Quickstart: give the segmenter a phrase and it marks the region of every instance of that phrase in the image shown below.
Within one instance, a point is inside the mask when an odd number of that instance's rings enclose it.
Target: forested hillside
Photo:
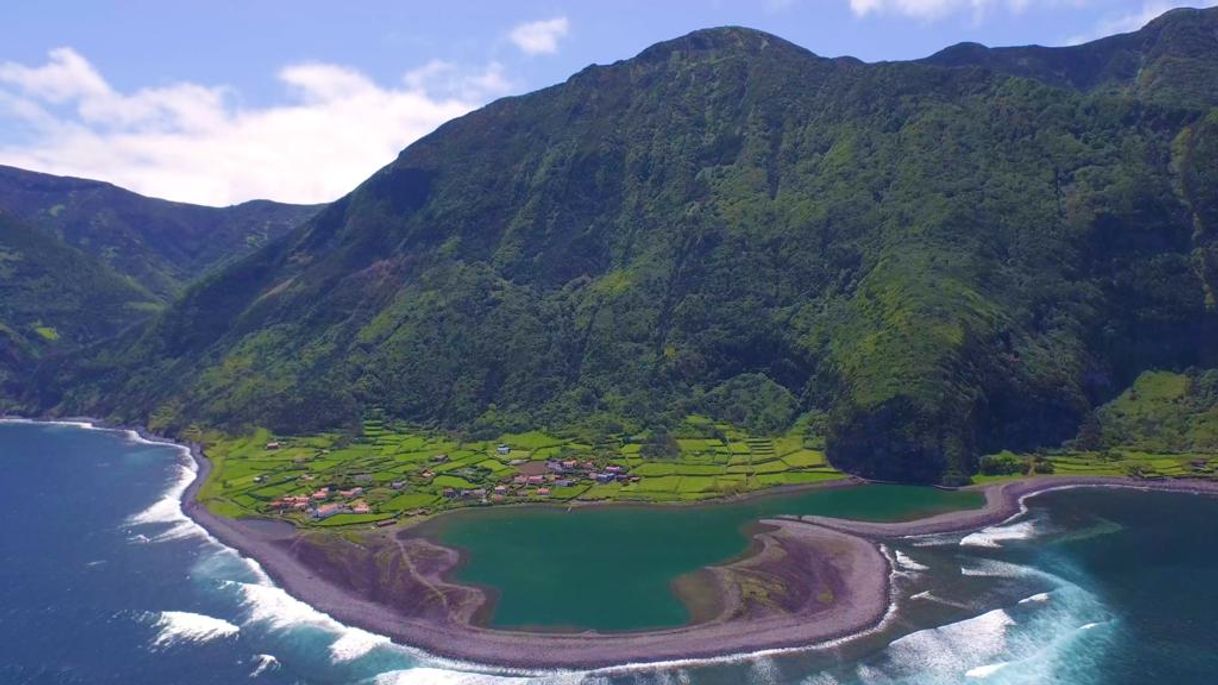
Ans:
[[[0,409],[12,404],[36,366],[47,358],[99,342],[145,320],[175,298],[189,281],[225,262],[247,254],[310,217],[318,208],[260,201],[224,208],[204,207],[144,197],[104,182],[53,176],[0,165]]]
[[[0,208],[31,226],[49,231],[70,245],[99,258],[105,266],[127,276],[162,299],[171,299],[192,279],[224,261],[249,253],[309,218],[319,207],[255,201],[222,208],[201,206],[148,198],[101,181],[48,175],[0,165]]]
[[[44,355],[95,342],[116,334],[132,322],[147,317],[161,305],[146,291],[100,264],[96,260],[56,238],[33,228],[0,211],[0,408],[4,407],[4,398],[15,394],[17,380]]]
[[[1218,272],[1218,10],[1171,12],[1138,33],[1071,48],[988,49],[962,45],[920,62],[867,64],[849,58],[824,59],[772,35],[735,27],[702,31],[651,47],[631,60],[585,69],[559,86],[498,102],[443,126],[302,227],[189,288],[181,301],[113,346],[45,369],[27,401],[64,412],[89,411],[176,428],[195,420],[232,429],[261,425],[288,432],[354,423],[370,407],[408,421],[478,431],[579,424],[608,430],[660,428],[695,410],[759,430],[778,430],[806,411],[825,416],[829,456],[837,467],[872,477],[952,482],[973,471],[978,453],[1058,443],[1074,436],[1093,407],[1112,398],[1146,369],[1215,365],[1214,286]]]

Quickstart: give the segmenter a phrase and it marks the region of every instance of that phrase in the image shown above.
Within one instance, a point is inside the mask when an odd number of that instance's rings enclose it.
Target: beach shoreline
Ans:
[[[765,530],[756,533],[757,553],[709,569],[728,594],[715,618],[680,628],[623,633],[562,633],[488,629],[472,623],[486,599],[481,589],[448,582],[447,575],[458,563],[459,553],[403,531],[381,536],[382,545],[351,546],[323,533],[299,533],[286,524],[265,526],[215,516],[195,497],[211,466],[201,450],[192,445],[191,454],[198,465],[197,477],[183,494],[183,511],[222,543],[257,561],[272,580],[286,591],[343,623],[384,635],[400,643],[443,657],[494,666],[529,669],[593,669],[645,662],[715,658],[730,654],[803,647],[856,634],[877,626],[889,610],[889,562],[876,544],[853,535],[775,518],[763,520]],[[767,610],[730,594],[732,574],[761,574],[790,581],[798,574],[804,583],[789,583],[794,590],[778,610]],[[391,541],[408,560],[404,564],[383,563]],[[827,607],[818,600],[822,587],[836,599]],[[392,581],[379,575],[374,566],[394,575]],[[340,565],[327,560],[338,556],[347,560]],[[378,575],[367,587],[367,574]]]
[[[1050,492],[1078,488],[1114,488],[1218,496],[1218,481],[1176,479],[1151,480],[1114,476],[1035,476],[1006,482],[967,488],[983,492],[987,501],[980,509],[954,511],[914,520],[893,522],[871,522],[812,515],[780,517],[789,520],[798,521],[876,540],[885,540],[942,534],[971,532],[1004,523],[1026,512],[1026,499]]]
[[[437,544],[411,528],[376,531],[358,545],[326,533],[298,529],[289,523],[267,519],[233,520],[211,513],[197,497],[213,467],[199,444],[180,444],[129,426],[115,426],[87,417],[59,421],[134,432],[144,439],[183,447],[195,464],[195,477],[181,494],[181,510],[222,544],[253,560],[286,592],[345,624],[383,635],[399,643],[440,657],[498,667],[539,670],[585,670],[651,663],[702,661],[756,653],[805,649],[870,632],[885,622],[894,610],[892,563],[881,547],[888,539],[970,532],[1007,522],[1025,512],[1027,498],[1065,488],[1108,487],[1218,495],[1218,482],[1173,480],[1154,481],[1115,477],[1043,476],[969,488],[985,493],[984,507],[950,512],[909,521],[880,523],[815,516],[781,516],[758,521],[751,536],[749,554],[700,570],[699,584],[723,595],[699,622],[678,628],[624,633],[517,631],[481,627],[489,602],[486,590],[451,582],[451,572],[460,562],[460,552]],[[774,606],[751,605],[733,590],[735,578],[760,574],[789,589]],[[852,481],[833,481],[821,487],[843,487]],[[829,605],[817,600],[827,592],[835,599]]]

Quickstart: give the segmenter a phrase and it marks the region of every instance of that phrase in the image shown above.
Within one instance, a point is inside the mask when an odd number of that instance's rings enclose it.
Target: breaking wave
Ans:
[[[988,527],[965,536],[959,542],[960,546],[966,547],[1001,548],[1004,542],[1032,539],[1037,533],[1037,524],[1033,519],[1011,524]]]
[[[895,550],[894,552],[897,565],[903,569],[909,571],[924,571],[929,570],[929,567],[916,561],[900,550]]]
[[[153,648],[162,649],[186,643],[201,643],[236,635],[239,631],[239,627],[225,620],[197,613],[177,611],[163,611],[158,614],[154,626],[159,630],[152,643]]]
[[[275,656],[267,654],[259,654],[255,656],[255,666],[253,670],[250,674],[250,678],[254,678],[265,672],[277,670],[281,664]]]

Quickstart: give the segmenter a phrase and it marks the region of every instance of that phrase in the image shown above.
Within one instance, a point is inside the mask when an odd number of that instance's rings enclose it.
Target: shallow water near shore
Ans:
[[[700,506],[605,506],[564,509],[551,507],[491,508],[466,511],[438,518],[433,528],[440,543],[467,551],[467,558],[455,576],[458,581],[493,588],[499,597],[491,622],[494,627],[623,631],[676,627],[687,623],[690,614],[669,587],[676,578],[711,564],[721,563],[746,552],[748,541],[744,528],[752,522],[771,516],[817,514],[871,520],[906,520],[957,509],[980,507],[985,501],[979,493],[943,491],[925,487],[876,485],[792,492]]]
[[[820,649],[727,659],[715,663],[612,669],[592,673],[516,674],[443,662],[338,623],[276,589],[256,566],[218,544],[181,515],[175,499],[194,474],[177,447],[143,443],[126,434],[63,425],[0,423],[0,468],[4,468],[6,522],[0,540],[0,683],[527,683],[1047,683],[1210,683],[1218,669],[1218,595],[1213,580],[1218,577],[1218,498],[1089,488],[1057,492],[1030,499],[1027,517],[976,533],[904,541],[891,547],[900,597],[897,610],[881,630]]]

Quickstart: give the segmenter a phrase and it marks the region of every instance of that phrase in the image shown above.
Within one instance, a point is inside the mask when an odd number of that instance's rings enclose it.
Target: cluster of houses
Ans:
[[[273,500],[270,504],[272,509],[283,511],[307,511],[311,517],[320,520],[342,513],[367,514],[372,512],[372,508],[362,498],[364,488],[359,486],[342,490],[329,487],[321,487],[309,495],[289,495]]]
[[[612,464],[601,467],[593,461],[574,459],[551,459],[544,462],[516,459],[510,462],[520,473],[504,478],[492,485],[463,489],[445,487],[440,494],[447,500],[463,500],[485,504],[501,503],[514,498],[550,497],[555,488],[565,488],[581,484],[633,483],[642,480],[640,476],[630,474],[626,466]],[[319,521],[340,514],[368,514],[374,511],[366,501],[365,487],[358,485],[345,489],[330,485],[321,487],[308,494],[282,495],[268,503],[272,510],[283,512],[298,512]],[[475,482],[484,482],[490,471],[481,468],[477,473],[465,474],[453,472]],[[425,468],[416,475],[426,483],[430,483],[440,469]],[[400,479],[388,484],[394,491],[410,488],[411,480]],[[450,461],[448,454],[437,454],[429,459],[431,464],[442,464]],[[352,478],[357,483],[372,484],[371,475],[362,474]],[[507,456],[511,451],[508,445],[499,445],[496,450],[500,456]],[[269,442],[265,447],[270,450],[282,448],[279,442]],[[305,474],[300,477],[301,482],[314,481],[314,475]]]
[[[441,494],[446,498],[495,503],[501,503],[512,497],[549,497],[553,489],[569,487],[582,483],[593,482],[600,484],[638,482],[642,477],[629,474],[627,466],[609,465],[602,468],[593,462],[574,459],[561,460],[553,459],[545,462],[545,473],[522,473],[505,479],[492,488],[473,488],[467,489],[445,488]],[[512,464],[519,465],[526,463],[522,460]]]

